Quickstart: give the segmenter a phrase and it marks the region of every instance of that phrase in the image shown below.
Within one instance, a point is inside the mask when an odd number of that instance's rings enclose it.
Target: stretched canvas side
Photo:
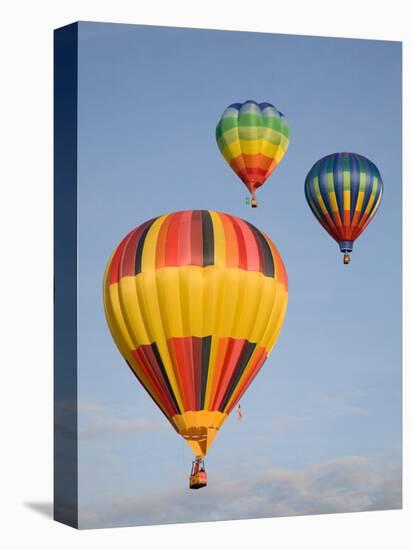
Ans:
[[[54,519],[77,528],[78,520],[77,506],[78,502],[77,419],[77,34],[78,30],[77,23],[55,30],[54,39],[54,208],[54,461]]]

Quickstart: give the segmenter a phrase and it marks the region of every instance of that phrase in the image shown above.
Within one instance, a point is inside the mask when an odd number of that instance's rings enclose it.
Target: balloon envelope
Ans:
[[[187,442],[197,456],[204,456],[218,431],[262,366],[278,337],[287,307],[287,276],[281,257],[271,240],[262,232],[247,222],[224,213],[194,210],[167,214],[146,222],[129,233],[116,248],[107,266],[104,281],[104,301],[106,317],[114,340],[130,368],[175,429]]]
[[[377,167],[368,159],[358,154],[345,152],[331,154],[317,161],[311,169],[306,178],[305,185],[305,193],[307,201],[314,215],[325,229],[338,243],[342,252],[348,253],[352,251],[353,243],[366,228],[375,214],[381,201],[383,190],[383,183]]]
[[[219,149],[225,159],[252,194],[264,183],[280,162],[285,154],[289,144],[290,129],[285,116],[269,103],[259,103],[249,100],[243,103],[233,103],[225,110],[216,128],[216,138]]]

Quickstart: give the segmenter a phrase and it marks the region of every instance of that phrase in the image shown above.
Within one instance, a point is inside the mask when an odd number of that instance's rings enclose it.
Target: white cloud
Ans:
[[[162,494],[144,495],[104,503],[100,506],[81,509],[80,522],[82,527],[93,527],[137,525],[272,517],[375,510],[396,509],[402,507],[401,486],[401,468],[388,465],[367,457],[346,457],[325,463],[309,466],[299,470],[292,470],[273,468],[259,472],[252,478],[236,478],[237,470],[233,468],[231,480],[216,473],[209,473],[209,486],[199,491],[191,491],[186,487],[170,490]]]

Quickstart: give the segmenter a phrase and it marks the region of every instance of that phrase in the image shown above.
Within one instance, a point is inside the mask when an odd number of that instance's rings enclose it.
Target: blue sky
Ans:
[[[392,42],[104,24],[81,23],[79,27],[78,303],[79,399],[79,526],[93,527],[364,510],[401,507],[401,44]],[[151,217],[170,211],[195,208],[216,209],[246,218],[269,234],[279,249],[289,274],[289,305],[285,324],[275,349],[242,401],[243,423],[230,416],[215,441],[206,461],[210,483],[205,490],[194,492],[187,489],[191,453],[131,375],[111,339],[103,313],[102,276],[110,254],[126,232]],[[354,151],[371,159],[379,167],[384,183],[384,194],[379,213],[356,243],[350,266],[344,267],[338,247],[315,220],[306,203],[303,189],[306,174],[317,159],[334,151]],[[272,102],[287,116],[291,129],[290,147],[280,166],[258,193],[259,209],[245,207],[246,190],[223,160],[215,143],[214,128],[227,104],[248,99]]]

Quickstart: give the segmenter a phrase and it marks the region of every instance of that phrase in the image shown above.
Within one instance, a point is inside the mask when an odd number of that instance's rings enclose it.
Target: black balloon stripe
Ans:
[[[246,342],[242,353],[239,359],[233,374],[231,380],[222,400],[222,402],[219,408],[219,412],[223,412],[233,394],[244,371],[249,362],[252,355],[256,347],[256,343]]]
[[[202,337],[202,359],[201,382],[201,399],[200,408],[203,409],[204,407],[206,391],[208,377],[210,354],[212,336]]]
[[[214,235],[213,224],[211,216],[208,211],[203,210],[201,211],[202,225],[202,231],[203,253],[203,266],[213,265],[215,261],[214,256]]]
[[[141,236],[137,245],[136,251],[135,262],[135,275],[141,273],[142,267],[142,258],[144,243],[149,230],[153,224],[158,218],[157,217],[148,221],[146,226]]]

